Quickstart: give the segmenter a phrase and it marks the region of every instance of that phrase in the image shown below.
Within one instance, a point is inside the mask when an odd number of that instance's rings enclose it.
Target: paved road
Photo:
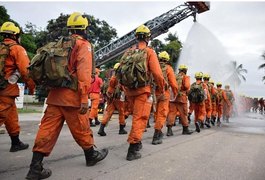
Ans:
[[[98,148],[108,147],[110,151],[108,157],[103,161],[92,167],[86,167],[83,152],[74,141],[66,124],[63,128],[57,143],[51,155],[44,160],[44,166],[53,169],[53,174],[50,180],[86,180],[90,179],[101,180],[147,180],[151,179],[156,180],[258,180],[265,180],[265,116],[260,114],[248,113],[243,116],[232,118],[230,124],[224,123],[221,128],[214,127],[210,129],[206,129],[198,133],[194,133],[190,136],[185,136],[181,135],[181,126],[174,127],[174,137],[164,137],[163,144],[155,146],[151,144],[153,132],[151,127],[144,135],[143,142],[142,157],[141,159],[129,162],[125,159],[128,146],[126,142],[127,135],[118,135],[118,122],[116,114],[106,129],[107,137],[100,137],[96,134],[99,127],[93,127],[95,141]],[[30,163],[32,154],[31,150],[27,150],[14,153],[8,152],[10,145],[10,141],[7,134],[0,134],[0,180],[13,180],[24,179]],[[32,147],[41,114],[20,114],[22,132],[21,133],[21,139],[26,142]],[[131,124],[129,119],[126,129],[129,130]]]

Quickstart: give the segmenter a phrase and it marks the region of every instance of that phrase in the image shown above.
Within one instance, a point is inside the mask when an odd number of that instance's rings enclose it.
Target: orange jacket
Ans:
[[[19,72],[20,72],[22,80],[26,83],[30,90],[31,91],[33,92],[35,85],[32,79],[30,78],[29,77],[28,73],[28,69],[27,69],[30,63],[26,50],[21,46],[22,45],[17,44],[10,47],[10,52],[8,57],[6,58],[4,70],[5,72],[5,79],[8,79],[17,68]],[[19,96],[19,89],[17,84],[8,84],[6,88],[4,90],[0,90],[0,96]],[[3,42],[6,44],[12,44],[16,43],[16,41],[8,38],[5,38]]]
[[[177,82],[180,83],[178,88],[179,88],[178,97],[177,95],[176,101],[179,102],[183,103],[187,103],[188,99],[187,97],[187,93],[190,89],[190,77],[185,74],[186,73],[181,72],[177,75],[179,76],[183,77],[182,78],[181,82]]]
[[[78,90],[76,91],[73,90],[68,88],[55,88],[51,90],[50,91],[47,100],[47,104],[52,104],[54,105],[63,106],[80,107],[81,102],[82,103],[88,103],[88,93],[90,86],[91,81],[92,65],[92,49],[91,44],[80,36],[74,34],[72,37],[76,38],[76,43],[73,49],[71,56],[69,65],[68,69],[73,69],[77,70],[72,74],[77,77],[78,81]]]
[[[174,94],[174,98],[177,94],[178,90],[178,85],[176,80],[175,75],[173,68],[169,65],[167,63],[166,68],[166,74],[168,81],[169,85],[171,88]],[[161,93],[161,91],[156,91],[156,95],[162,94]]]
[[[142,41],[138,42],[138,48],[141,49],[142,49],[146,48],[147,54],[147,64],[148,72],[152,74],[160,92],[163,93],[164,93],[164,83],[165,85],[164,79],[157,56],[157,55],[153,49],[147,46],[146,42]],[[127,96],[134,96],[139,95],[145,93],[150,93],[151,91],[151,86],[149,85],[135,89],[131,89],[125,88],[125,92]],[[134,49],[137,47],[135,46],[131,48]]]
[[[223,105],[224,100],[228,105],[232,105],[231,104],[228,99],[224,90],[218,87],[217,86],[216,92],[217,96],[217,100],[218,104],[222,104]]]

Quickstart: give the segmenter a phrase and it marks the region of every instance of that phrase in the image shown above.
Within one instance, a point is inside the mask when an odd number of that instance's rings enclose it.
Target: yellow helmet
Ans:
[[[116,63],[113,68],[115,70],[119,68],[120,64],[121,63]]]
[[[214,84],[214,82],[211,78],[209,81],[209,83]]]
[[[222,86],[222,83],[221,82],[217,82],[216,86]]]
[[[67,28],[70,29],[79,29],[83,30],[87,28],[88,24],[88,21],[86,17],[82,17],[82,14],[77,12],[75,12],[71,14],[67,21]]]
[[[136,30],[135,34],[137,35],[138,34],[143,34],[147,36],[147,37],[151,36],[151,34],[150,30],[147,26],[143,25],[140,25]]]
[[[3,23],[0,29],[0,33],[14,34],[15,35],[20,33],[20,28],[16,26],[13,22],[7,22]]]
[[[203,76],[204,79],[210,79],[210,75],[206,73],[204,73]]]
[[[195,74],[195,78],[202,78],[203,77],[203,73],[201,72],[196,72]]]
[[[169,54],[165,51],[161,52],[160,52],[158,56],[160,58],[158,59],[169,61],[170,59],[170,58]]]
[[[187,70],[188,68],[189,67],[183,64],[180,64],[178,68],[180,70]]]

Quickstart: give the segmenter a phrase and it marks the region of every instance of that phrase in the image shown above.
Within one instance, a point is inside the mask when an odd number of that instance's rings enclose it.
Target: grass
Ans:
[[[40,113],[43,111],[39,111],[34,109],[28,109],[24,108],[22,109],[18,109],[18,113]]]

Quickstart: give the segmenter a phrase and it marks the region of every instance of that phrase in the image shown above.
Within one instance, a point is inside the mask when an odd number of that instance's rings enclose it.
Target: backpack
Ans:
[[[231,102],[233,99],[233,98],[231,90],[225,90],[226,95],[229,101]]]
[[[14,45],[16,45],[16,43],[10,44],[7,45],[7,44],[1,42],[0,45],[0,88],[1,90],[6,88],[6,87],[8,83],[8,82],[5,78],[5,74],[4,70],[6,58],[8,57],[10,51],[10,47]]]
[[[162,72],[165,82],[165,89],[166,91],[169,87],[169,82],[167,74],[167,63],[165,62],[160,62],[159,61]]]
[[[202,86],[202,83],[199,84],[193,83],[191,86],[190,90],[188,94],[188,98],[190,102],[195,103],[199,103],[203,102],[203,101],[205,98],[205,94],[204,90]]]
[[[120,84],[121,84],[128,88],[133,89],[146,86],[146,85],[150,84],[150,77],[147,71],[147,60],[146,62],[147,57],[147,53],[146,49],[141,49],[135,48],[137,49],[131,49],[126,52],[122,57],[120,61],[120,65],[118,69],[116,71],[116,76],[118,79]]]
[[[69,71],[68,66],[72,50],[75,44],[75,39],[71,37],[62,37],[59,41],[51,42],[37,50],[37,54],[33,58],[29,67],[29,75],[34,81],[37,85],[42,85],[48,87],[63,87],[72,89],[77,91],[77,78],[71,75],[77,70]]]

